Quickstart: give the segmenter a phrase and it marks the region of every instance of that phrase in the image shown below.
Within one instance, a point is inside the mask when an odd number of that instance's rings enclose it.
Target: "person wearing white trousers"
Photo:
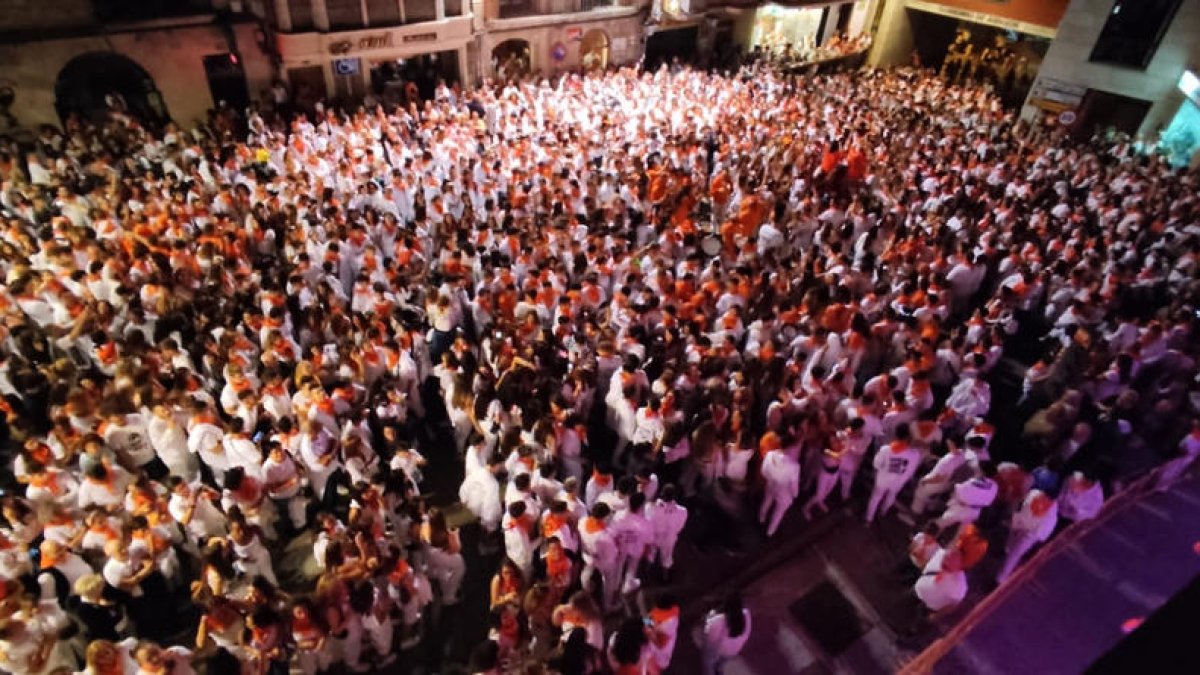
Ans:
[[[911,506],[914,515],[923,515],[932,499],[945,494],[951,490],[953,486],[952,480],[955,473],[967,460],[965,453],[952,441],[947,441],[948,449],[947,453],[938,459],[933,468],[918,480]]]
[[[772,536],[777,530],[784,516],[798,495],[800,480],[800,466],[796,459],[792,458],[780,447],[768,451],[762,461],[761,473],[765,483],[764,496],[758,515],[759,523],[767,523],[767,535]]]
[[[615,604],[617,593],[619,573],[619,553],[616,539],[613,532],[608,526],[605,520],[611,512],[607,504],[600,502],[593,507],[591,515],[583,519],[579,527],[583,561],[585,565],[581,575],[581,583],[584,589],[588,589],[595,574],[600,573],[603,589],[603,606],[607,609]]]
[[[869,500],[865,518],[868,523],[873,521],[877,513],[886,514],[892,507],[898,494],[917,471],[920,461],[920,453],[908,444],[909,431],[907,424],[902,424],[895,429],[896,440],[878,451],[873,461],[876,472],[875,485]]]
[[[806,519],[811,518],[812,508],[818,508],[823,512],[827,512],[828,508],[825,502],[839,482],[841,475],[840,471],[842,463],[846,460],[846,453],[836,448],[825,450],[822,456],[815,492],[803,508],[803,514]]]
[[[673,554],[679,536],[686,523],[688,515],[687,508],[675,502],[676,494],[674,485],[667,484],[662,490],[660,498],[647,508],[647,517],[654,529],[654,542],[650,560],[659,565],[667,575],[673,566]]]
[[[1008,578],[1027,553],[1038,544],[1049,539],[1057,525],[1058,517],[1057,503],[1042,491],[1036,489],[1031,491],[1022,504],[1021,508],[1013,517],[1007,542],[1005,559],[997,576],[997,581],[1002,583]]]
[[[839,466],[838,477],[843,501],[850,499],[852,486],[862,462],[874,439],[871,434],[867,432],[864,418],[856,417],[850,420],[848,428],[838,433],[838,437],[845,454]]]

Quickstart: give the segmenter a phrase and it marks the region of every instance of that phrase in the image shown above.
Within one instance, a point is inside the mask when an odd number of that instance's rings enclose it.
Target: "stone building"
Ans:
[[[146,0],[132,3],[118,0],[5,0],[0,16],[0,89],[5,95],[0,106],[0,134],[12,127],[28,130],[42,124],[58,124],[71,112],[87,116],[102,113],[107,103],[122,104],[146,118],[173,119],[186,125],[203,118],[218,100],[239,106],[261,94],[271,83],[273,72],[267,35],[259,22],[238,4],[220,0]]]

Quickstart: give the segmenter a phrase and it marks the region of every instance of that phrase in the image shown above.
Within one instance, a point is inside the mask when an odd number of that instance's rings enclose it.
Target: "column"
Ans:
[[[317,30],[325,32],[329,30],[330,26],[327,8],[325,0],[312,0],[312,13],[314,25]]]
[[[276,25],[280,31],[287,32],[292,31],[292,23],[290,13],[290,9],[288,0],[274,0],[274,11],[276,19]]]
[[[435,18],[438,20],[442,20],[446,18],[445,9],[445,0],[435,0]]]
[[[473,81],[470,77],[470,70],[468,67],[468,53],[467,46],[464,44],[457,49],[458,75],[461,89],[465,92],[473,87]],[[440,5],[442,0],[438,0]]]

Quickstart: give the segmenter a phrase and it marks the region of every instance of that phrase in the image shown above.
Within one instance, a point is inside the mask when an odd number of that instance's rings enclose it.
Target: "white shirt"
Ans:
[[[914,588],[916,594],[931,611],[936,611],[956,605],[964,598],[968,590],[966,576],[963,571],[941,573],[941,566],[945,553],[944,548],[935,553],[926,566],[921,577],[917,581]]]
[[[705,644],[712,645],[718,656],[731,657],[737,655],[743,648],[751,632],[751,616],[748,609],[743,609],[744,623],[744,629],[737,637],[730,637],[726,618],[724,614],[719,612],[710,613],[705,622],[704,628]]]

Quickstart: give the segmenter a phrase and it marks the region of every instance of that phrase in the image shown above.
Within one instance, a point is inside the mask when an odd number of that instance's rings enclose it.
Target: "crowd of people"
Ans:
[[[198,129],[148,129],[119,113],[102,125],[74,121],[0,157],[3,439],[13,460],[0,521],[0,668],[14,673],[365,672],[403,666],[463,601],[464,540],[490,560],[489,637],[471,651],[468,673],[636,674],[668,671],[680,632],[680,601],[656,589],[673,577],[676,543],[691,520],[756,515],[768,537],[784,523],[848,504],[867,521],[892,517],[898,497],[919,526],[910,551],[916,598],[932,612],[958,604],[992,533],[1008,531],[1000,581],[1064,522],[1091,518],[1122,480],[1126,457],[1142,448],[1175,455],[1178,475],[1200,451],[1195,399],[1199,227],[1196,176],[1128,149],[1028,130],[985,89],[956,87],[929,73],[905,69],[796,77],[761,68],[727,76],[680,68],[509,82],[466,93],[441,85],[433,99],[404,109],[313,110],[286,118],[266,107],[242,117],[224,108]],[[706,674],[739,651],[751,632],[750,613],[735,595],[705,619],[701,651]],[[279,569],[284,550],[311,539],[309,583]],[[429,491],[432,467],[452,465],[463,479],[455,495]],[[447,515],[458,500],[473,518],[460,528]]]

